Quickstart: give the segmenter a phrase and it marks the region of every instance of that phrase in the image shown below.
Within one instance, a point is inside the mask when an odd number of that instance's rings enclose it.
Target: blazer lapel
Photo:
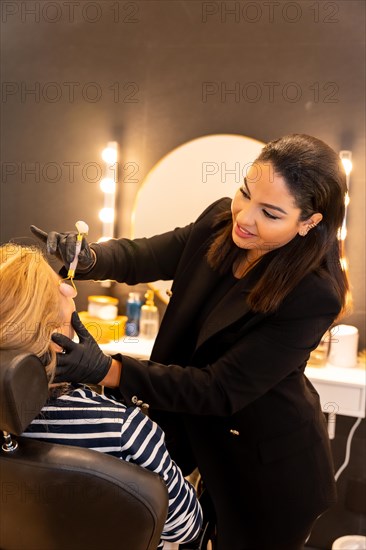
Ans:
[[[213,292],[216,285],[220,278],[219,274],[211,269],[208,265],[206,261],[195,262],[193,257],[192,260],[186,267],[180,276],[179,281],[175,281],[172,288],[172,294],[169,305],[162,320],[161,327],[156,340],[151,357],[153,359],[158,355],[159,361],[170,360],[171,356],[174,356],[176,348],[179,348],[181,339],[185,332],[190,330],[192,323],[192,318],[199,314],[200,309],[209,295]],[[197,250],[198,258],[201,251]]]
[[[199,334],[197,342],[197,348],[201,346],[205,341],[221,330],[230,325],[248,313],[250,310],[247,299],[251,288],[249,281],[244,278],[235,284],[212,310],[209,315]]]
[[[195,262],[196,253],[186,268],[172,288],[173,294],[168,307],[162,321],[161,329],[157,337],[151,357],[154,361],[158,357],[160,362],[169,361],[174,357],[176,349],[181,347],[181,340],[185,332],[189,332],[193,319],[199,314],[201,307],[213,292],[220,279],[220,275],[209,267],[206,261]],[[248,294],[258,279],[262,267],[259,263],[242,279],[237,282],[211,311],[198,336],[196,350],[209,338],[245,315],[250,311],[247,301]],[[248,327],[262,319],[265,314],[254,314],[248,322]],[[197,249],[197,255],[201,258],[201,251]]]

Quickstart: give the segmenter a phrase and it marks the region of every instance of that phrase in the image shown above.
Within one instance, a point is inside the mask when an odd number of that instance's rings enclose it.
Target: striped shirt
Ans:
[[[192,540],[198,535],[202,522],[202,513],[194,489],[189,482],[185,480],[180,469],[170,457],[165,444],[164,434],[160,427],[136,407],[127,407],[113,398],[98,394],[86,386],[71,386],[69,392],[56,397],[51,397],[38,415],[22,435],[28,437],[54,443],[77,446],[99,451],[138,465],[159,474],[167,485],[169,504],[167,518],[158,548],[162,548],[163,540],[174,542],[187,542]]]

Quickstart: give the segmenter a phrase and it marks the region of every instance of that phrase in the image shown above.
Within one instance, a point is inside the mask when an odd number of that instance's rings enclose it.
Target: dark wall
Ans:
[[[33,242],[29,229],[31,223],[46,229],[71,230],[78,219],[84,219],[90,224],[90,241],[100,237],[101,223],[97,217],[103,198],[98,183],[101,150],[109,140],[118,140],[121,148],[120,181],[118,203],[118,234],[130,236],[130,214],[137,191],[145,175],[162,156],[186,141],[206,134],[223,133],[243,134],[265,142],[291,132],[309,133],[323,139],[336,150],[349,149],[353,151],[354,169],[351,176],[351,202],[349,207],[347,248],[354,299],[354,313],[344,321],[358,327],[364,348],[365,287],[364,283],[365,219],[364,54],[365,3],[361,0],[274,2],[251,1],[204,2],[192,0],[103,1],[5,1],[1,3],[2,34],[1,211],[1,241]],[[80,283],[78,309],[85,309],[88,294],[111,292],[124,296],[127,288],[102,289],[97,283]],[[340,462],[344,448],[342,439],[335,454]],[[164,202],[169,209],[169,197],[159,197]],[[330,527],[328,539],[337,531]]]

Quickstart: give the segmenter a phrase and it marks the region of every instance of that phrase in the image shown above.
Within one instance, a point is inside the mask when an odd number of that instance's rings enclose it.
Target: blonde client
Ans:
[[[72,286],[62,282],[43,257],[41,251],[36,248],[7,244],[0,247],[1,328],[0,348],[31,352],[41,358],[49,379],[49,399],[38,416],[22,435],[55,443],[84,447],[96,450],[139,465],[157,473],[163,478],[167,486],[169,498],[168,516],[161,536],[162,541],[187,542],[194,539],[198,534],[202,520],[201,510],[193,488],[184,478],[180,469],[171,459],[167,451],[163,431],[136,407],[126,407],[115,399],[96,393],[86,386],[79,384],[52,384],[56,366],[56,352],[62,351],[50,337],[55,332],[60,332],[70,338],[75,334],[70,319],[78,320],[74,302],[76,292]]]

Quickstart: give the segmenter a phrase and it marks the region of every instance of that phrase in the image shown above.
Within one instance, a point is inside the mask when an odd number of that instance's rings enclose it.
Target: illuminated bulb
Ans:
[[[353,165],[351,160],[344,158],[342,159],[342,163],[344,167],[345,172],[347,176],[351,173]]]
[[[117,159],[117,151],[116,149],[111,147],[106,147],[102,152],[102,158],[106,163],[110,165],[116,163]]]
[[[103,192],[108,194],[112,194],[115,193],[116,187],[115,181],[113,179],[109,178],[105,178],[100,181],[100,187]]]
[[[99,213],[99,217],[102,222],[105,223],[113,223],[114,221],[114,209],[112,208],[102,208]]]
[[[338,240],[345,241],[345,240],[347,236],[347,230],[346,226],[342,226],[338,231]]]
[[[353,165],[352,164],[352,152],[347,150],[344,150],[340,151],[339,156],[342,162],[346,175],[349,176],[352,170]]]
[[[341,266],[343,271],[347,271],[348,269],[348,263],[346,258],[344,257],[340,258],[340,260]]]

